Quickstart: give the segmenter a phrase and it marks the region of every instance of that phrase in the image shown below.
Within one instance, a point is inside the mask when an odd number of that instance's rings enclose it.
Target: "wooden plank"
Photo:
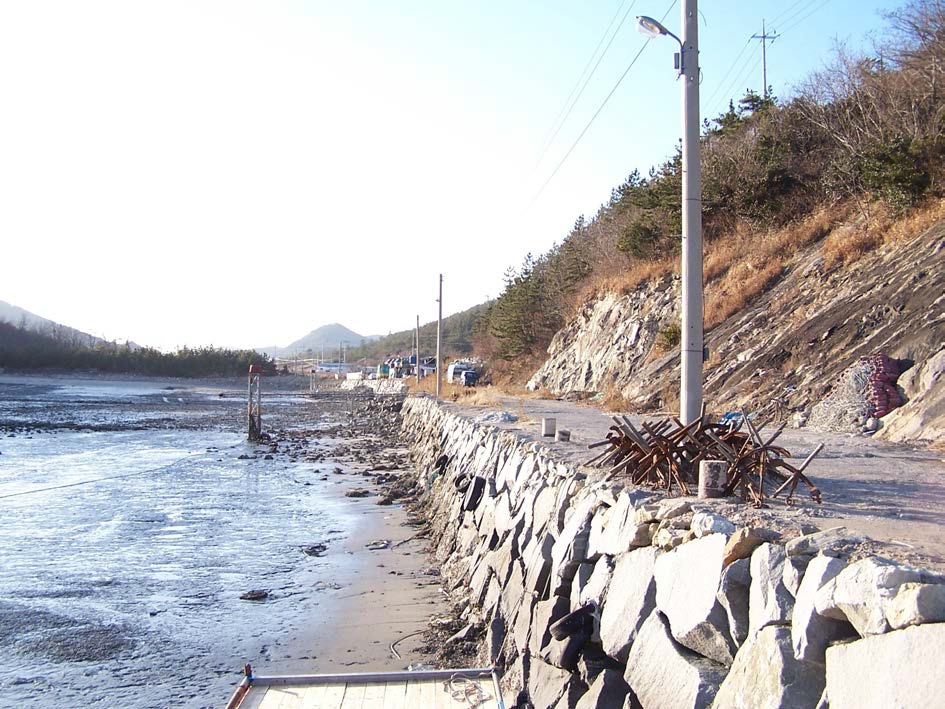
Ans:
[[[383,705],[384,709],[409,709],[406,702],[407,682],[392,682],[387,684],[385,688],[384,701]]]
[[[365,683],[365,692],[361,707],[364,709],[383,709],[384,703],[385,683]]]
[[[424,680],[420,685],[419,701],[416,706],[425,708],[434,707],[436,687],[438,683],[438,680]]]
[[[240,702],[239,709],[259,709],[268,692],[269,687],[263,686],[251,687],[247,696],[244,696],[243,700]]]
[[[301,686],[284,688],[283,694],[283,701],[279,704],[278,709],[299,709],[302,700],[302,696],[306,688]]]
[[[260,703],[259,709],[283,709],[283,707],[290,707],[294,705],[284,702],[290,701],[299,693],[299,689],[288,687],[270,687],[263,702]]]
[[[342,682],[325,684],[325,692],[321,700],[321,704],[317,705],[318,709],[339,709],[342,705],[343,700],[346,689],[346,683]]]
[[[362,709],[363,700],[365,695],[366,687],[364,683],[348,683],[345,688],[343,700],[340,705],[340,709]]]
[[[405,696],[405,708],[420,707],[421,688],[422,682],[418,680],[410,680],[407,684]]]

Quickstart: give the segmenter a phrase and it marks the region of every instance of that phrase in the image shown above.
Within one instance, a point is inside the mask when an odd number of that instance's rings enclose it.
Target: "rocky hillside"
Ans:
[[[898,386],[907,404],[885,417],[881,435],[893,440],[945,439],[945,220],[909,238],[893,241],[845,265],[829,266],[824,254],[830,235],[792,256],[775,284],[733,315],[707,331],[706,400],[713,411],[760,409],[783,392],[788,408],[803,415],[826,396],[842,372],[861,356],[879,352],[898,360],[904,371]],[[636,410],[674,409],[678,399],[678,353],[673,346],[660,353],[658,334],[678,322],[678,279],[668,277],[656,282],[648,282],[623,295],[607,295],[591,302],[553,338],[546,361],[532,377],[527,386],[558,396],[574,392],[619,394]],[[860,228],[856,220],[836,226],[833,232]]]

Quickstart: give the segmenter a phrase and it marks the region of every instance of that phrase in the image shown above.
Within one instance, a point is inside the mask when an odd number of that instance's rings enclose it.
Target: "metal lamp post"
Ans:
[[[682,297],[680,417],[685,425],[700,417],[703,403],[703,369],[704,347],[703,301],[702,191],[701,186],[698,39],[698,23],[697,0],[682,0],[682,40],[654,19],[643,16],[637,18],[639,32],[651,37],[666,35],[672,37],[680,44],[678,68],[683,81],[682,90],[683,123],[682,140],[682,259],[681,265]]]

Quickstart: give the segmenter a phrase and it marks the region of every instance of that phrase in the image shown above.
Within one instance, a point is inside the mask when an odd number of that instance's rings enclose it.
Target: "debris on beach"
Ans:
[[[368,490],[363,488],[355,488],[345,492],[345,496],[351,498],[361,498],[369,496],[372,493]]]
[[[390,540],[380,539],[369,542],[364,546],[370,550],[383,550],[389,548],[391,543]]]
[[[257,589],[248,591],[240,595],[240,600],[257,601],[265,600],[270,595],[268,590]]]
[[[300,549],[305,555],[319,557],[323,555],[327,549],[327,544],[321,543],[316,543],[316,544],[305,546]]]

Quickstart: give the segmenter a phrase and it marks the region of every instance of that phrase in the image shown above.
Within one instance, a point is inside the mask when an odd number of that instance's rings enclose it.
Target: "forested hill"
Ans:
[[[443,318],[442,347],[445,356],[455,356],[471,354],[473,350],[473,341],[481,324],[491,305],[491,301]],[[361,359],[375,360],[394,355],[406,355],[413,351],[415,330],[411,329],[394,333],[349,349],[347,355],[347,361],[357,361]],[[424,357],[435,354],[437,322],[432,322],[420,325],[421,355]]]
[[[164,353],[152,348],[127,346],[101,342],[88,346],[76,343],[69,334],[61,337],[0,321],[0,367],[16,370],[94,370],[113,373],[128,373],[159,376],[189,377],[230,376],[246,375],[250,364],[261,364],[266,373],[275,373],[275,364],[269,357],[250,350],[233,350],[210,347],[183,348],[173,353]]]
[[[708,330],[744,309],[786,276],[789,259],[814,244],[823,244],[823,267],[830,269],[848,265],[894,238],[890,226],[945,195],[945,43],[945,4],[937,0],[911,0],[889,15],[885,32],[875,39],[873,53],[854,55],[840,48],[822,71],[806,78],[792,96],[779,98],[749,92],[720,115],[706,118],[701,145],[706,294],[705,317]],[[558,245],[508,271],[504,291],[488,311],[476,348],[514,380],[526,379],[543,360],[552,337],[586,305],[605,293],[626,293],[646,282],[655,282],[678,270],[681,223],[680,197],[681,163],[679,151],[666,145],[667,160],[644,175],[633,171],[591,218],[580,217]],[[849,229],[835,229],[844,220],[853,224]]]

